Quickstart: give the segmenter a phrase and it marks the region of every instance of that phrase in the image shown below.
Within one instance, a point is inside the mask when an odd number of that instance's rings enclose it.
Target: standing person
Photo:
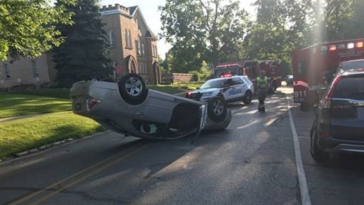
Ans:
[[[265,107],[264,103],[266,96],[268,88],[268,78],[266,75],[264,70],[261,70],[260,72],[260,76],[256,78],[257,86],[257,94],[259,102],[259,105],[258,110],[261,112],[265,112]]]

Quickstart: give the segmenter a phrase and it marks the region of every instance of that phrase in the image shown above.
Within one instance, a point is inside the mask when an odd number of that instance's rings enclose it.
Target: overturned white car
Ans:
[[[80,115],[91,118],[108,128],[116,132],[141,138],[154,139],[174,139],[187,136],[198,136],[202,130],[223,130],[227,128],[231,121],[231,111],[226,108],[226,104],[222,98],[218,97],[212,98],[208,102],[189,99],[153,90],[147,88],[144,81],[139,75],[131,73],[124,76],[118,83],[113,82],[95,81],[84,81],[75,83],[72,87],[70,93],[73,103],[73,112]]]

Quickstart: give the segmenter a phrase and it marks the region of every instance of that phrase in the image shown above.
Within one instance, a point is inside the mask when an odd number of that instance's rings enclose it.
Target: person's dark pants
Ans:
[[[260,110],[263,106],[264,108],[264,103],[266,96],[267,91],[264,89],[258,89],[257,94],[257,96],[259,101],[259,105],[258,109]]]

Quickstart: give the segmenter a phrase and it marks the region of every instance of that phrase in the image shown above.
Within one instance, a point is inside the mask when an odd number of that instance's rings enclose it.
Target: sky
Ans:
[[[138,5],[146,20],[148,25],[156,35],[157,34],[161,32],[161,28],[160,13],[158,10],[158,6],[162,6],[165,4],[166,0],[131,0],[133,1],[127,0],[101,0],[101,5],[106,5],[118,3],[121,5],[129,7],[129,6],[133,6]],[[165,54],[171,47],[171,45],[170,45],[163,40],[159,40],[158,43],[158,53],[164,60]],[[251,16],[255,13],[255,12],[254,8],[250,5],[256,0],[240,0],[241,6],[243,8],[248,11]]]

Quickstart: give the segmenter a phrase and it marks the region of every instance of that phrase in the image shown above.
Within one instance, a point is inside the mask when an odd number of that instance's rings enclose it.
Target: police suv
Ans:
[[[254,86],[247,76],[232,76],[224,78],[218,78],[209,80],[202,85],[198,90],[192,92],[188,92],[186,97],[193,99],[197,97],[207,101],[208,100],[215,97],[220,97],[224,99],[228,103],[232,102],[243,101],[247,106],[251,103],[253,96],[254,90]]]

